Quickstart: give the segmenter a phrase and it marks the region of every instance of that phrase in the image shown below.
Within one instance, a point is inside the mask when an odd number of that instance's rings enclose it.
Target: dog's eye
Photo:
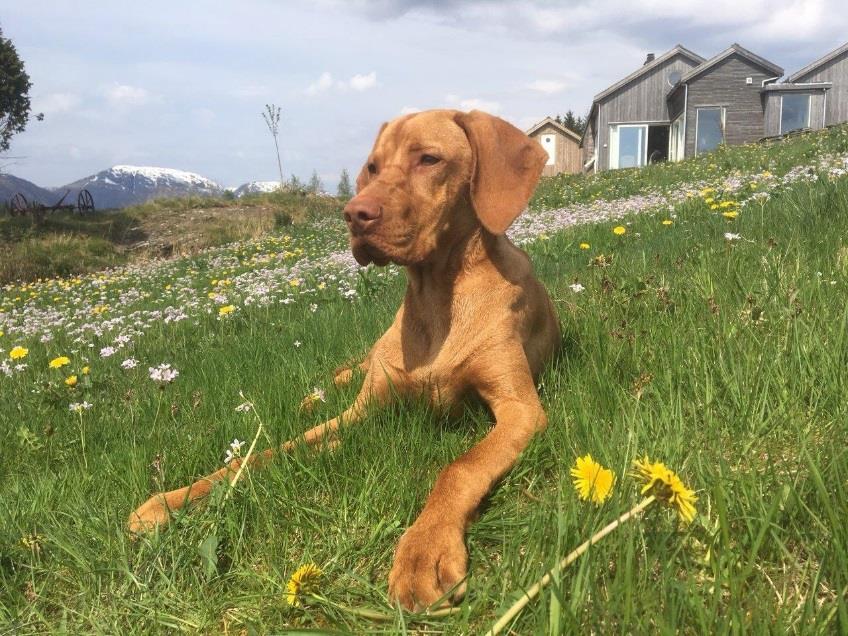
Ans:
[[[373,175],[377,173],[377,167],[375,163],[372,162],[368,164],[367,169],[370,174]]]
[[[420,163],[423,165],[430,166],[438,163],[442,160],[438,157],[431,155],[425,154],[421,156]]]

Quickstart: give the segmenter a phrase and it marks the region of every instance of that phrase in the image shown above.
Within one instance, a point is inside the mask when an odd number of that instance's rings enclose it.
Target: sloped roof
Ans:
[[[829,62],[840,55],[848,51],[848,43],[846,43],[841,46],[833,50],[822,57],[803,68],[786,78],[785,82],[794,82],[816,70],[821,66]]]
[[[544,126],[549,124],[555,127],[557,130],[579,142],[581,138],[579,134],[559,123],[550,117],[546,117],[546,118],[537,123],[525,132],[527,135],[531,135]]]
[[[601,100],[655,68],[677,55],[681,55],[698,64],[703,64],[706,59],[678,44],[670,50],[641,67],[621,80],[612,85],[600,93],[594,96],[593,101],[596,102]]]
[[[712,68],[724,60],[735,54],[739,55],[764,69],[776,76],[783,76],[784,69],[760,56],[755,54],[737,43],[734,43],[725,50],[684,74],[679,84],[684,84],[688,82],[699,75]]]

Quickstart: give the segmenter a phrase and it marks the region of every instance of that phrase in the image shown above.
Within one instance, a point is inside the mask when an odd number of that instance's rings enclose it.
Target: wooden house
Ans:
[[[759,140],[764,136],[764,118],[763,93],[767,85],[778,80],[784,74],[782,68],[737,44],[733,44],[722,52],[684,74],[667,95],[671,125],[669,159],[678,160],[711,151],[721,144],[737,145]]]
[[[783,83],[769,86],[766,105],[766,136],[784,134],[798,128],[808,128],[815,129],[848,121],[848,42],[787,77]]]
[[[548,160],[543,170],[543,176],[551,176],[562,173],[576,173],[581,172],[582,166],[580,144],[580,135],[549,117],[547,117],[526,131],[527,135],[536,140],[548,152]]]
[[[848,43],[779,82],[784,72],[781,67],[735,43],[713,57],[707,60],[679,45],[658,57],[649,55],[642,67],[595,96],[588,117],[587,127],[581,140],[584,169],[593,171],[642,166],[658,161],[674,161],[708,152],[723,144],[736,145],[805,128],[813,129],[848,121]]]
[[[659,160],[668,158],[670,125],[669,106],[666,98],[668,91],[678,83],[683,75],[704,62],[704,58],[678,44],[660,57],[649,55],[641,67],[595,96],[587,120],[587,126],[582,139],[584,168],[595,171],[613,168],[638,167]]]

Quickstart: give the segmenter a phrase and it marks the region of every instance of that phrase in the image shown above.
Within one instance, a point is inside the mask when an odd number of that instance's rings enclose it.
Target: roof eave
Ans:
[[[820,58],[786,78],[785,83],[792,83],[805,76],[811,73],[820,67],[848,50],[848,43],[846,43],[829,52]]]
[[[609,96],[650,70],[658,66],[678,54],[682,55],[699,64],[703,64],[706,59],[679,44],[674,47],[653,61],[644,65],[638,69],[612,85],[603,91],[594,96],[593,101],[597,102],[602,100]]]

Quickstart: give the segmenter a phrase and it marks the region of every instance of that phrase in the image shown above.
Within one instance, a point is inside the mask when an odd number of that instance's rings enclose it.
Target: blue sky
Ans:
[[[841,0],[674,0],[584,0],[573,2],[478,0],[322,0],[310,2],[234,1],[63,2],[6,0],[0,9],[0,26],[17,47],[31,77],[33,108],[46,116],[15,138],[10,152],[0,160],[5,170],[45,186],[57,186],[119,163],[160,166],[195,171],[229,187],[251,180],[274,180],[277,170],[272,141],[259,113],[268,102],[282,106],[281,145],[284,172],[307,179],[316,169],[328,188],[334,188],[342,167],[357,172],[381,123],[409,110],[442,107],[490,110],[525,129],[544,116],[572,110],[585,114],[594,95],[641,65],[647,52],[661,53],[678,42],[708,58],[736,41],[791,72],[848,40],[848,16]]]

